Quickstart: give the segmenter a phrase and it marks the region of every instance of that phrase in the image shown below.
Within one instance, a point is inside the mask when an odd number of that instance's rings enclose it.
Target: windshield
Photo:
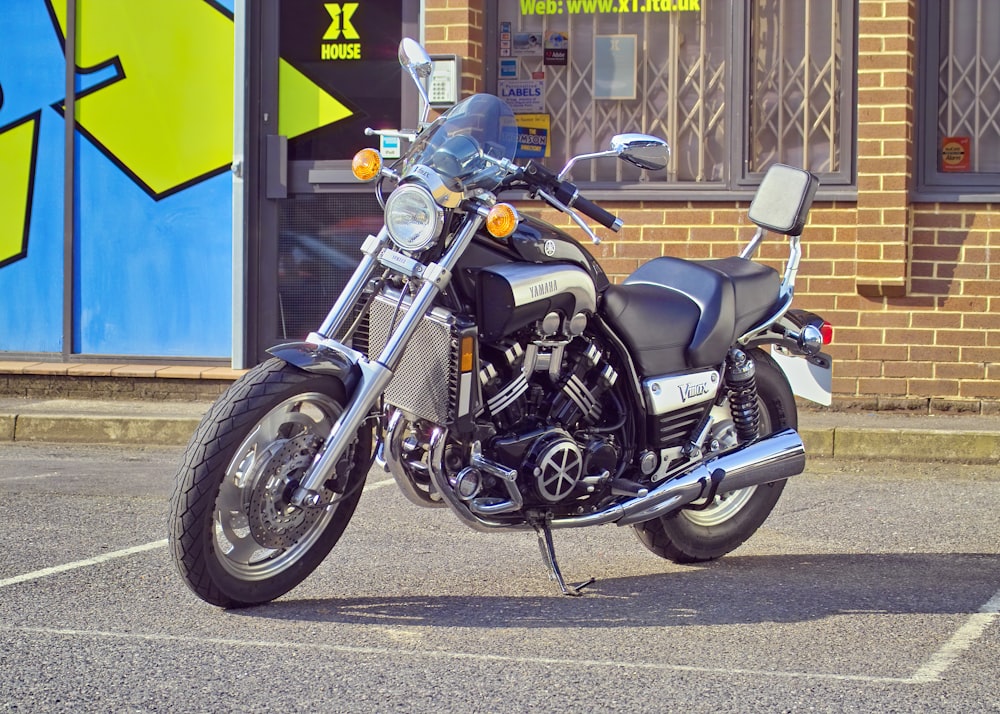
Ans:
[[[503,169],[483,158],[483,154],[498,160],[513,160],[517,147],[517,126],[513,112],[507,104],[494,95],[478,94],[461,101],[437,119],[421,133],[403,160],[402,171],[404,175],[413,165],[422,164],[432,168],[456,190],[482,189],[491,190],[501,181],[505,174]]]

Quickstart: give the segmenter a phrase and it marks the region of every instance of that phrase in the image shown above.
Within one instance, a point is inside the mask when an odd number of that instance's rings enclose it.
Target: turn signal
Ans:
[[[356,153],[352,161],[352,172],[356,178],[362,181],[371,181],[379,175],[382,165],[382,158],[377,150],[369,148],[366,148]]]
[[[504,238],[512,234],[517,227],[520,219],[516,210],[512,205],[505,203],[500,203],[490,208],[486,221],[486,230],[493,236],[497,238]]]

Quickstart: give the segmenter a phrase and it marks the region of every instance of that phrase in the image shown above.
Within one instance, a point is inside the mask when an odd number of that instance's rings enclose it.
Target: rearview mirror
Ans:
[[[663,170],[669,165],[670,149],[666,141],[650,135],[629,133],[616,135],[611,139],[611,148],[620,158],[642,169],[651,170]]]
[[[666,168],[669,162],[670,152],[669,146],[666,141],[650,135],[629,133],[612,136],[610,149],[596,153],[579,155],[571,158],[557,176],[561,180],[567,176],[574,165],[581,160],[588,160],[607,157],[618,157],[642,169],[653,170],[658,170]]]
[[[402,39],[398,52],[398,56],[401,66],[405,68],[410,73],[422,79],[430,76],[433,64],[431,59],[426,51],[419,43],[412,39],[407,37]]]
[[[611,150],[618,154],[618,158],[622,159],[640,168],[655,171],[665,169],[670,162],[670,145],[664,140],[648,134],[617,134],[611,138]]]
[[[425,122],[430,110],[430,102],[425,81],[431,75],[433,68],[433,61],[423,47],[413,39],[404,36],[400,43],[398,51],[398,58],[401,65],[410,75],[417,87],[423,101],[423,109],[421,113],[421,125]]]

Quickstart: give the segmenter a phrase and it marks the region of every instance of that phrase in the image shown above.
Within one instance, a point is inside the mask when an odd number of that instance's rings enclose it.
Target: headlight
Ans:
[[[429,246],[441,233],[444,220],[444,212],[427,190],[418,185],[408,184],[399,187],[391,193],[386,202],[385,209],[386,226],[393,241],[399,248],[409,251],[419,251]]]

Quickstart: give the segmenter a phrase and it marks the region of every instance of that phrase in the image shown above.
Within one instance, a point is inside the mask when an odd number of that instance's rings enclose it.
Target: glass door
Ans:
[[[371,185],[358,183],[350,173],[350,161],[357,149],[379,146],[377,137],[365,136],[365,130],[416,126],[418,102],[416,93],[403,77],[396,54],[402,36],[419,37],[419,0],[370,0],[335,4],[318,0],[272,0],[248,5],[248,132],[251,155],[257,158],[257,177],[250,179],[247,213],[250,309],[247,322],[250,354],[262,359],[266,348],[279,342],[300,339],[319,326],[359,259],[361,242],[381,227],[382,214]]]

